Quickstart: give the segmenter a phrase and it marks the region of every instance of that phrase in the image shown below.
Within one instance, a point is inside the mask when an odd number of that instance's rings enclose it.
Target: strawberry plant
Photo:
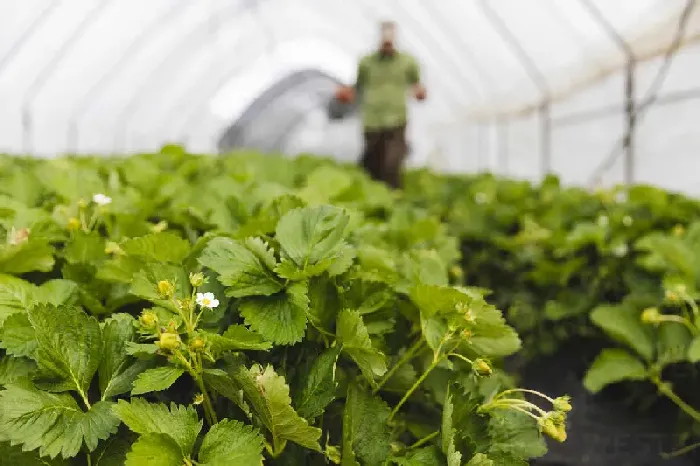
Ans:
[[[0,249],[0,451],[15,464],[239,465],[523,465],[547,452],[543,434],[559,442],[566,440],[566,417],[572,406],[566,396],[556,397],[517,387],[500,368],[503,359],[521,350],[521,339],[480,288],[462,286],[458,241],[432,211],[369,180],[357,170],[314,158],[284,159],[242,153],[217,158],[168,151],[123,159],[71,159],[41,160],[0,158],[0,226],[7,239]]]

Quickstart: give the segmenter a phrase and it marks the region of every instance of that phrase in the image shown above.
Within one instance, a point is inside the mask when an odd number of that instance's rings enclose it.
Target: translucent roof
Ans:
[[[610,156],[627,128],[625,90],[632,82],[632,101],[640,105],[662,69],[663,85],[654,89],[659,96],[690,92],[700,70],[695,44],[700,36],[700,16],[694,0],[447,0],[432,2],[421,0],[293,0],[19,0],[0,2],[0,151],[51,156],[63,152],[120,153],[154,149],[167,141],[182,141],[195,151],[216,151],[220,140],[257,99],[286,78],[302,70],[315,70],[332,78],[314,101],[311,85],[291,87],[276,98],[289,100],[275,107],[299,120],[292,134],[283,135],[269,115],[257,125],[263,133],[267,122],[272,139],[281,141],[279,150],[344,152],[340,146],[359,148],[360,128],[352,119],[342,124],[329,122],[323,115],[329,82],[353,82],[358,59],[375,46],[378,21],[391,18],[399,24],[399,46],[417,57],[431,98],[421,105],[412,105],[410,134],[413,148],[411,163],[449,170],[491,169],[518,176],[537,177],[546,169],[555,169],[570,183],[611,182],[628,178],[630,162]],[[654,123],[663,119],[656,108],[637,127],[635,179],[660,175],[646,160],[669,132],[658,128],[659,140],[649,134]],[[681,153],[697,137],[674,126]],[[674,65],[663,71],[670,48],[680,46]],[[671,103],[662,111],[683,113],[685,121],[698,119]],[[597,114],[581,123],[571,123],[572,115]]]

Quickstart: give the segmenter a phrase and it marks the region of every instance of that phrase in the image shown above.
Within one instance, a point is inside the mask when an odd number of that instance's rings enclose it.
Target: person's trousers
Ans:
[[[361,163],[364,168],[370,175],[373,179],[384,182],[394,188],[401,188],[402,166],[407,154],[407,145],[405,133],[406,126],[377,130],[365,130],[364,135],[364,150]]]

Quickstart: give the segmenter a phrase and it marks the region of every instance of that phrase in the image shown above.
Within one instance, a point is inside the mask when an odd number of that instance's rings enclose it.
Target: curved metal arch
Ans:
[[[482,82],[482,87],[488,87],[483,84],[492,81],[490,73],[480,66],[476,57],[472,50],[471,45],[465,38],[465,36],[456,31],[454,27],[444,14],[441,9],[430,3],[429,3],[424,6],[427,10],[429,8],[432,15],[436,17],[439,21],[447,26],[446,34],[456,40],[465,52],[467,60],[480,78]],[[484,97],[483,91],[479,90],[479,95]]]
[[[183,135],[179,138],[184,141],[188,140],[188,136],[184,134],[189,124],[193,122],[200,113],[201,108],[218,92],[225,86],[225,85],[238,71],[244,65],[240,64],[239,66],[235,66],[223,78],[218,81],[215,91],[206,95],[203,99],[198,99],[195,109],[185,121],[185,123],[181,128],[180,134]],[[368,18],[369,15],[364,14],[360,16],[366,20],[358,23],[362,25],[367,25],[371,22]],[[452,81],[445,81],[441,76],[437,79],[447,86],[444,87],[451,88],[452,86]],[[307,36],[303,34],[299,36],[292,35],[292,37],[287,39],[299,39]],[[379,17],[372,13],[373,21],[378,21]],[[355,13],[357,13],[356,9],[350,9]],[[317,37],[317,35],[310,35],[310,37]],[[340,42],[334,40],[335,45]],[[345,38],[344,34],[339,36]],[[460,90],[462,88],[456,88]]]
[[[196,93],[202,86],[202,79],[194,79],[192,85],[175,98],[175,104],[170,107],[173,110],[181,109],[186,106],[186,103],[192,100],[192,95]],[[264,30],[263,39],[265,42],[263,49],[267,49],[268,54],[273,49],[276,38],[272,28],[267,25],[267,21],[260,15],[259,4],[255,10],[258,17],[257,22],[265,25]],[[238,61],[234,61],[232,67],[228,68],[226,74],[228,80],[235,76],[244,65]],[[220,63],[215,55],[209,68],[202,68],[202,78],[208,77],[211,73],[211,69]],[[155,131],[156,134],[161,134],[166,132],[170,122],[170,118],[165,118]],[[236,51],[241,43],[242,37],[237,35],[237,39],[233,45],[232,52]],[[220,85],[216,84],[217,91],[221,89],[225,83]],[[185,121],[191,121],[187,117]],[[166,115],[170,114],[166,111]],[[216,80],[217,83],[221,80]]]
[[[529,78],[541,94],[541,100],[546,101],[551,100],[551,91],[544,75],[528,52],[521,46],[519,40],[509,28],[503,19],[489,4],[489,0],[480,0],[478,3],[479,8],[493,29],[511,51]]]
[[[146,42],[163,30],[171,21],[183,14],[186,9],[182,5],[192,5],[186,0],[179,0],[179,2],[171,5],[164,15],[157,15],[156,19],[137,33],[122,54],[84,94],[69,117],[67,138],[69,150],[72,146],[74,151],[78,152],[78,125],[80,117],[87,112],[98,96],[119,74],[129,60],[136,55]]]
[[[497,34],[511,50],[516,59],[540,93],[539,117],[540,123],[541,165],[541,173],[543,177],[551,171],[551,114],[550,110],[552,97],[552,92],[544,75],[528,52],[521,46],[517,37],[509,28],[501,16],[489,5],[488,0],[481,0],[478,5],[484,16]],[[498,125],[503,124],[507,119],[503,116],[497,116]],[[507,142],[504,135],[503,144]],[[505,153],[507,158],[507,148]]]
[[[17,41],[11,45],[7,52],[0,60],[0,74],[2,74],[14,58],[21,50],[26,43],[39,29],[50,16],[56,8],[60,5],[60,1],[54,1],[49,4],[31,23]]]
[[[47,65],[41,69],[35,78],[28,87],[24,95],[21,113],[23,125],[23,151],[28,154],[31,150],[33,122],[33,116],[31,112],[31,108],[34,101],[42,91],[46,83],[53,74],[56,68],[61,62],[66,55],[83,35],[87,29],[92,23],[105,9],[113,0],[104,0],[87,13],[78,25],[54,55]]]
[[[195,122],[202,112],[202,110],[207,104],[230,80],[240,69],[245,67],[246,63],[238,63],[230,70],[231,72],[227,73],[217,82],[217,86],[202,99],[198,99],[198,103],[194,106],[192,111],[182,125],[180,131],[180,140],[187,141],[197,126]],[[317,31],[316,33],[297,36],[293,37],[297,39],[302,39],[305,37],[317,38],[322,37],[329,39],[331,38],[324,35],[319,35]],[[188,130],[189,125],[192,125],[193,127]],[[334,42],[336,46],[340,42]],[[345,51],[350,50],[346,46]]]
[[[330,75],[314,69],[305,69],[293,73],[278,81],[275,85],[260,96],[251,104],[247,107],[245,111],[221,138],[226,137],[231,144],[238,144],[240,139],[244,134],[246,128],[238,125],[246,125],[252,123],[256,118],[262,114],[282,96],[297,88],[301,85],[315,78],[326,78],[340,84],[338,80]],[[309,95],[320,95],[320,92],[309,92]]]
[[[310,105],[306,106],[306,109],[302,112],[303,118],[296,117],[291,119],[283,128],[279,135],[275,138],[271,144],[272,147],[281,147],[290,136],[299,126],[305,122],[309,113],[323,103],[323,97],[320,93],[316,93],[314,98],[310,99]]]
[[[143,81],[143,85],[137,89],[125,106],[123,110],[118,116],[115,126],[121,129],[122,143],[122,147],[125,147],[127,137],[129,118],[133,116],[134,110],[141,102],[140,96],[144,93],[153,77],[161,72],[163,68],[181,52],[183,47],[188,45],[192,39],[204,36],[204,43],[208,43],[207,38],[210,38],[209,29],[212,17],[220,18],[221,13],[229,13],[228,17],[248,10],[252,7],[249,1],[243,3],[229,4],[221,8],[211,12],[204,20],[188,30],[186,34],[182,36],[180,41],[175,46],[171,47],[169,53],[165,54]],[[115,146],[118,146],[117,140],[119,136],[119,132],[115,132]],[[199,48],[204,45],[201,41],[195,45]]]

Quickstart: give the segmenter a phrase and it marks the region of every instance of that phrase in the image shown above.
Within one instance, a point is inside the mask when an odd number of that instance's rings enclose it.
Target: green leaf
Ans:
[[[306,314],[309,307],[309,301],[307,295],[307,285],[301,282],[290,285],[286,292],[270,296],[245,298],[240,304],[240,313],[244,317],[246,325],[269,341],[281,345],[287,345],[297,343],[303,339],[307,322]]]
[[[586,389],[592,393],[596,393],[603,389],[607,385],[625,380],[644,380],[647,375],[645,366],[641,361],[626,351],[621,349],[603,349],[592,364],[585,375],[583,383]]]
[[[337,288],[333,282],[324,276],[312,278],[309,282],[309,292],[308,290],[309,306],[308,317],[311,323],[316,327],[329,331],[336,318],[338,312],[341,307]]]
[[[33,284],[24,280],[10,276],[0,276],[0,326],[7,317],[17,313],[24,313],[26,309],[37,304],[42,303],[53,304],[57,305],[64,304],[75,304],[77,301],[77,288],[76,284],[68,280],[50,280],[39,286]]]
[[[501,311],[490,305],[485,305],[481,306],[477,305],[472,309],[475,321],[472,331],[472,335],[469,341],[469,345],[479,354],[491,357],[504,357],[512,355],[521,349],[521,341],[516,331],[506,323]]]
[[[190,287],[188,275],[182,267],[166,264],[151,264],[134,275],[129,292],[135,296],[148,300],[163,308],[175,311],[175,307],[171,301],[162,298],[157,291],[157,285],[160,280],[168,280],[175,284],[175,297],[180,298],[190,297]]]
[[[465,466],[498,466],[494,461],[488,458],[488,456],[482,453],[478,453],[473,456],[470,460]]]
[[[694,338],[690,344],[688,348],[687,357],[691,363],[695,363],[700,362],[700,336]]]
[[[141,436],[134,444],[131,451],[127,454],[125,466],[182,466],[184,457],[180,447],[173,438],[166,434],[149,433]]]
[[[37,355],[37,361],[41,370],[52,379],[54,384],[53,388],[57,391],[68,390],[76,390],[84,397],[99,366],[102,352],[102,336],[100,327],[96,319],[88,316],[85,312],[78,308],[70,306],[51,306],[41,305],[30,309],[28,313],[30,323],[34,329],[38,344]]]
[[[442,450],[447,458],[447,466],[461,466],[462,458],[462,454],[456,449],[455,442],[455,429],[453,426],[453,414],[454,408],[452,396],[450,394],[450,389],[448,385],[448,390],[443,409],[441,432],[441,440]]]
[[[198,456],[198,464],[202,466],[251,466],[258,465],[262,466],[263,462],[262,452],[263,448],[263,439],[259,432],[253,428],[236,421],[226,419],[213,426],[203,439]]]
[[[28,315],[24,313],[14,314],[7,318],[0,332],[0,348],[4,348],[8,354],[16,356],[25,356],[36,360],[36,353],[38,346],[36,335],[34,329],[31,325]]]
[[[656,339],[657,346],[656,357],[656,361],[662,365],[672,364],[687,360],[688,349],[692,339],[691,335],[686,326],[676,322],[666,322],[658,328]]]
[[[50,272],[53,268],[55,261],[53,256],[54,250],[52,246],[43,240],[30,240],[16,245],[9,244],[5,245],[0,245],[0,273],[13,274],[19,275],[24,273],[36,271],[43,272]]]
[[[166,390],[184,373],[184,369],[172,366],[164,366],[156,368],[149,369],[139,374],[133,383],[133,388],[130,395],[134,396],[152,392]]]
[[[320,452],[321,448],[318,442],[322,430],[309,426],[307,421],[303,418],[292,408],[289,393],[289,387],[286,383],[284,377],[277,374],[271,366],[267,366],[264,370],[258,365],[254,365],[250,370],[242,369],[235,374],[235,379],[240,385],[261,421],[273,436],[273,451],[277,453],[282,451],[287,441],[291,441],[309,449]]]
[[[358,366],[366,378],[371,381],[376,377],[380,377],[386,373],[387,369],[386,357],[382,352],[372,346],[367,329],[364,324],[361,316],[357,311],[343,310],[339,315],[337,320],[336,329],[338,343],[342,346],[342,351],[350,357]]]
[[[406,456],[393,458],[391,459],[392,463],[398,466],[444,466],[445,462],[443,457],[437,448],[432,446],[409,451]],[[493,465],[483,465],[486,466],[495,466]]]
[[[121,399],[113,408],[114,412],[130,430],[143,436],[150,434],[164,434],[172,438],[181,450],[182,456],[189,456],[192,452],[196,440],[202,427],[202,422],[198,417],[195,406],[182,406],[171,403],[170,408],[163,404],[152,404],[140,398],[132,398],[130,403]]]
[[[246,416],[251,417],[250,408],[245,401],[244,396],[245,393],[237,381],[232,378],[228,373],[220,369],[204,369],[203,374],[203,378],[206,386],[223,396],[234,402]],[[247,378],[244,373],[244,378]]]
[[[136,335],[134,326],[135,320],[129,314],[115,314],[110,318],[106,320],[102,329],[103,352],[98,370],[99,386],[103,399],[109,398],[129,392],[137,375],[145,369],[145,364],[130,357],[126,350],[127,344],[135,339]]]
[[[614,339],[627,345],[646,360],[649,361],[653,358],[654,350],[654,346],[652,334],[650,329],[642,323],[640,317],[641,313],[631,304],[624,303],[617,306],[603,305],[596,307],[591,313],[590,317],[592,321]]]
[[[242,325],[231,325],[222,335],[207,333],[205,334],[206,338],[211,344],[212,353],[219,355],[230,351],[253,350],[259,350],[264,351],[272,348],[272,344],[260,335],[251,331]]]
[[[327,205],[322,205],[315,207],[307,207],[290,210],[282,217],[277,225],[275,238],[281,246],[282,261],[275,271],[285,277],[295,279],[319,275],[333,265],[336,260],[341,260],[342,264],[347,264],[348,252],[343,237],[350,218],[341,208]]]
[[[269,296],[282,291],[283,285],[271,271],[277,263],[272,252],[265,243],[258,239],[249,239],[245,244],[229,238],[217,237],[210,241],[200,256],[199,261],[202,265],[211,269],[219,275],[218,279],[223,285],[230,287],[227,291],[227,295],[237,298],[256,295]]]
[[[517,465],[528,466],[529,459],[543,456],[547,451],[547,446],[537,427],[536,421],[522,413],[509,410],[497,410],[491,413],[488,425],[488,431],[491,438],[491,442],[487,454],[498,465]]]
[[[89,451],[95,450],[99,441],[104,440],[117,431],[119,420],[111,413],[111,403],[102,401],[94,404],[88,412],[83,412],[72,397],[66,394],[51,394],[27,385],[8,385],[0,394],[0,431],[14,444],[22,444],[26,450],[39,449],[40,455],[54,458],[60,454],[65,458],[76,457],[84,443]]]
[[[390,438],[391,430],[387,424],[391,410],[382,400],[367,393],[352,383],[348,388],[343,420],[343,433],[342,464],[354,465],[359,464],[366,466],[380,466],[384,464],[390,453]]]
[[[68,263],[75,264],[75,263],[94,264],[101,262],[107,257],[105,253],[105,240],[98,232],[86,233],[78,230],[73,236],[62,251],[62,255]]]
[[[71,466],[70,462],[66,460],[58,458],[52,459],[45,457],[41,457],[37,451],[23,451],[20,445],[11,446],[9,442],[0,442],[0,456],[2,463],[11,466]]]
[[[128,239],[121,244],[122,250],[128,255],[152,261],[163,263],[181,264],[188,255],[190,251],[190,243],[186,240],[179,237],[174,232],[165,231],[136,238]]]
[[[336,389],[338,385],[336,378],[336,364],[340,351],[340,347],[334,347],[324,352],[316,358],[308,370],[301,373],[299,377],[303,380],[303,384],[296,399],[296,408],[299,414],[308,419],[313,419],[321,415],[325,409],[335,398]]]
[[[15,357],[5,354],[0,360],[0,385],[7,385],[15,382],[20,379],[28,378],[37,368],[36,364],[30,359],[19,357]]]

